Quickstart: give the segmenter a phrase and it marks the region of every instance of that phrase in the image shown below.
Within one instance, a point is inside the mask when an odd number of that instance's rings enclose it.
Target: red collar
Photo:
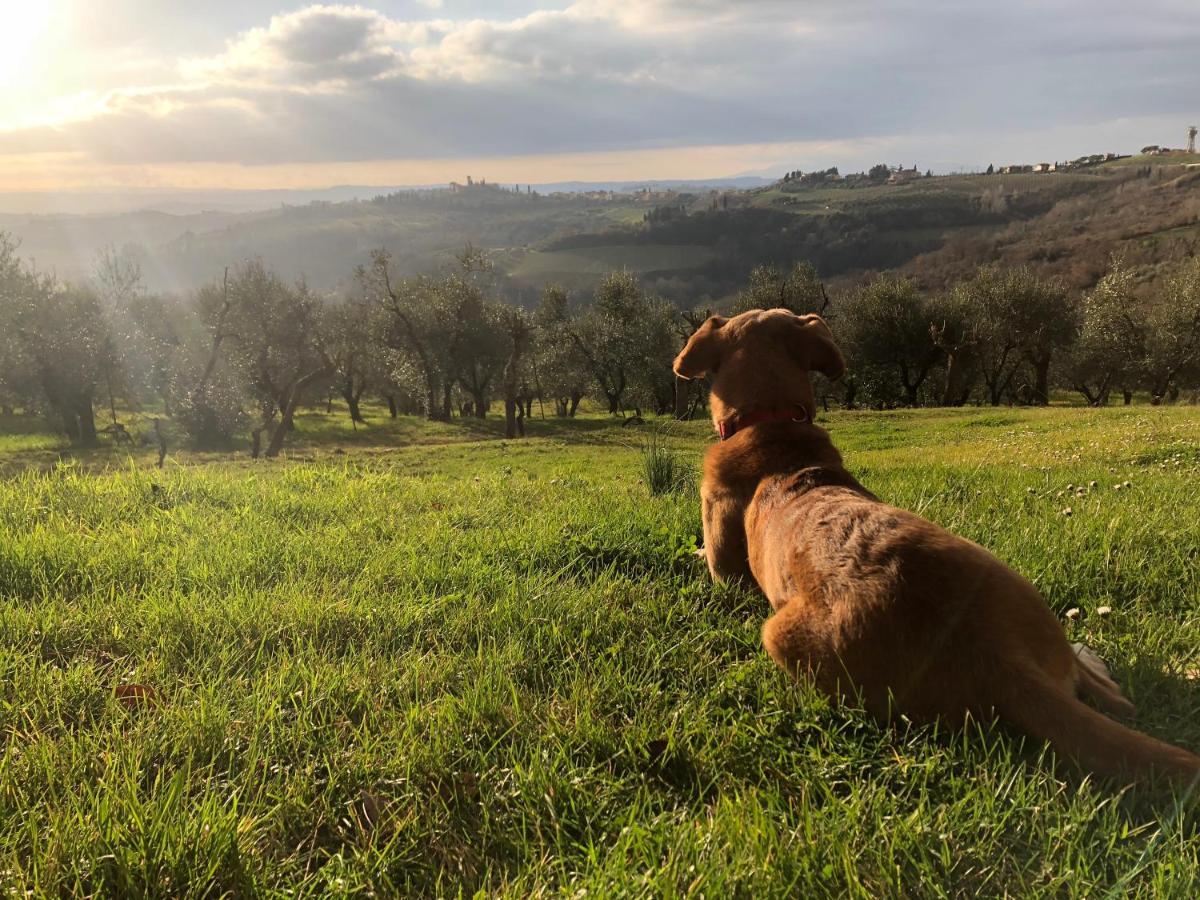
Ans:
[[[790,408],[764,409],[753,411],[744,415],[725,420],[717,424],[717,430],[722,441],[727,440],[739,431],[757,424],[766,422],[787,421],[805,423],[812,422],[806,410],[801,404],[797,404]]]

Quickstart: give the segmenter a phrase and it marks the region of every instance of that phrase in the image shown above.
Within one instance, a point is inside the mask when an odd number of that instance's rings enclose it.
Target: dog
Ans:
[[[847,365],[822,317],[778,309],[707,318],[674,360],[674,373],[687,380],[710,376],[712,418],[720,439],[706,454],[701,490],[705,558],[714,580],[742,580],[764,593],[774,611],[762,628],[762,642],[773,660],[793,677],[810,676],[821,691],[840,702],[858,702],[880,721],[902,715],[918,723],[1002,719],[1095,774],[1124,778],[1160,775],[1186,785],[1200,777],[1200,757],[1126,727],[1079,699],[1081,694],[1105,712],[1125,716],[1135,711],[1095,654],[1074,648],[1035,587],[988,551],[912,513],[883,503],[849,473],[826,431],[814,424],[815,402],[809,374],[812,370],[838,380]]]

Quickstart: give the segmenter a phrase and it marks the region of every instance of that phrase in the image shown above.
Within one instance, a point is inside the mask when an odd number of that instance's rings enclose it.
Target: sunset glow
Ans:
[[[11,83],[11,79],[18,78],[27,65],[39,39],[49,24],[54,13],[53,3],[47,2],[28,3],[8,2],[0,5],[0,13],[3,19],[3,28],[0,32],[0,77],[6,84]]]
[[[11,123],[24,108],[24,94],[41,68],[35,61],[41,42],[52,22],[57,9],[51,0],[30,3],[17,0],[3,0],[0,4],[0,129]]]
[[[1116,3],[1101,16],[1081,0],[1046,7],[1028,0],[1010,6],[878,4],[866,20],[854,5],[649,1],[633,6],[617,0],[436,0],[282,4],[276,0],[190,4],[150,0],[0,0],[0,191],[16,192],[97,187],[268,188],[346,184],[436,184],[474,172],[502,181],[522,182],[735,176],[838,166],[852,172],[882,161],[946,172],[1028,157],[1068,158],[1100,148],[1127,151],[1152,143],[1172,145],[1195,115],[1194,38],[1200,37],[1200,6],[1172,3],[1171,24]]]

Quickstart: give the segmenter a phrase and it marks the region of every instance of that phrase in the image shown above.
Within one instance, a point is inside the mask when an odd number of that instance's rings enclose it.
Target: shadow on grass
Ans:
[[[363,451],[378,453],[410,447],[499,442],[506,441],[504,416],[456,417],[442,423],[415,416],[390,417],[368,408],[366,422],[352,424],[344,412],[305,411],[297,417],[296,429],[288,436],[280,458],[302,461]],[[84,471],[106,471],[130,466],[151,467],[157,462],[157,447],[139,413],[123,416],[134,442],[118,444],[104,434],[93,447],[71,446],[38,417],[14,416],[0,418],[0,476],[12,476],[25,471],[47,473],[65,464]],[[526,438],[553,439],[572,446],[613,446],[654,425],[654,421],[625,426],[630,419],[594,414],[573,418],[535,417],[525,419]],[[248,437],[240,435],[226,448],[218,450],[199,449],[175,433],[169,441],[167,464],[193,465],[214,462],[250,462]]]
[[[1165,660],[1141,654],[1135,662],[1115,666],[1122,688],[1133,698],[1138,711],[1134,719],[1124,723],[1151,734],[1158,739],[1183,746],[1193,752],[1200,753],[1200,721],[1197,716],[1200,709],[1200,668],[1190,671],[1194,677],[1188,677],[1188,672],[1171,672]]]

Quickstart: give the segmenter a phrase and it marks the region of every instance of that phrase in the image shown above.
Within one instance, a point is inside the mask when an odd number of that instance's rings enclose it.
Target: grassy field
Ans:
[[[375,413],[372,425],[353,432],[341,416],[305,416],[287,461],[251,463],[244,455],[172,454],[159,472],[149,450],[72,454],[19,419],[0,427],[0,607],[3,749],[0,761],[0,884],[6,893],[39,895],[554,896],[939,897],[943,896],[1194,897],[1200,878],[1200,817],[1168,796],[1088,781],[1000,727],[956,734],[878,726],[853,710],[840,710],[776,671],[758,643],[764,601],[711,583],[692,557],[701,526],[694,488],[654,497],[641,481],[640,448],[651,428],[694,471],[709,436],[705,423],[622,428],[601,417],[563,424],[534,420],[529,440],[502,441],[497,420],[434,426],[405,418],[392,423]],[[824,418],[851,467],[874,491],[983,544],[1035,580],[1070,632],[1106,657],[1138,706],[1140,728],[1197,749],[1200,636],[1200,417],[1194,408],[837,412]]]

